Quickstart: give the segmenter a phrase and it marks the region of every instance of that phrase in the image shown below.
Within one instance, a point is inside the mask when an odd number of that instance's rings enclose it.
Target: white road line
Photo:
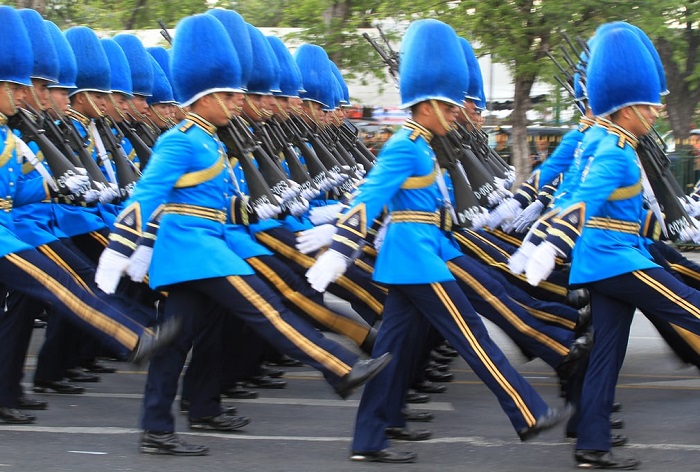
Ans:
[[[0,431],[64,434],[87,434],[100,435],[139,434],[141,430],[130,428],[100,427],[47,427],[28,425],[0,425]],[[261,436],[231,433],[179,432],[178,434],[185,436],[210,437],[231,440],[282,441],[313,442],[330,442],[349,443],[352,439],[348,437],[298,436]],[[515,445],[521,445],[521,441],[515,440],[509,441],[472,436],[454,437],[434,438],[420,443],[423,444],[463,444],[475,447],[499,447]],[[700,452],[700,445],[651,443],[652,444],[629,444],[624,447],[630,449],[646,449],[680,451]],[[522,447],[539,446],[571,446],[570,442],[560,442],[530,441]]]

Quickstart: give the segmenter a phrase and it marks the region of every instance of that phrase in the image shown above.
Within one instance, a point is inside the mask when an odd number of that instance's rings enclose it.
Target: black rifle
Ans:
[[[377,52],[388,67],[390,74],[394,80],[396,86],[398,87],[399,81],[399,55],[391,47],[389,42],[380,27],[377,26],[379,33],[387,48],[387,51],[372,38],[367,33],[363,33],[363,36]]]

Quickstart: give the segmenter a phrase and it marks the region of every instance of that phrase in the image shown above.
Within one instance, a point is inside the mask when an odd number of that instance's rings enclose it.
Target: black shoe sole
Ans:
[[[157,448],[159,447],[140,446],[138,451],[144,454],[159,455],[187,456],[201,456],[208,455],[208,449],[202,451],[190,453],[177,452],[173,452],[172,450]]]

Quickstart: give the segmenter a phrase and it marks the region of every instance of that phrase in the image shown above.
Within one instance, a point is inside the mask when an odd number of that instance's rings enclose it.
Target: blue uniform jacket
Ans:
[[[185,281],[233,275],[253,275],[253,269],[232,249],[235,245],[224,223],[232,221],[229,214],[235,192],[232,182],[233,175],[220,143],[215,136],[215,128],[199,117],[193,115],[161,136],[156,145],[148,165],[118,221],[135,210],[140,219],[139,226],[145,231],[148,217],[162,204],[175,204],[198,207],[221,212],[226,219],[218,221],[195,215],[187,211],[166,212],[161,219],[149,273],[150,286],[156,288]]]
[[[389,212],[415,212],[416,220],[430,214],[439,214],[444,205],[443,196],[437,184],[437,168],[435,155],[429,144],[431,133],[413,121],[409,121],[384,146],[375,165],[359,186],[349,207],[337,222],[338,230],[331,248],[345,254],[356,250],[357,242],[366,236],[368,226],[386,205]],[[452,240],[433,222],[393,222],[388,225],[383,244],[377,258],[373,275],[373,280],[388,284],[420,284],[455,280],[444,262],[462,255]]]

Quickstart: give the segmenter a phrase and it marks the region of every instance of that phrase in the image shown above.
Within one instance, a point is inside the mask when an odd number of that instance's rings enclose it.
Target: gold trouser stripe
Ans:
[[[441,284],[432,282],[431,286],[447,311],[449,312],[462,334],[484,366],[491,374],[494,379],[511,398],[516,406],[520,411],[526,423],[530,427],[536,423],[536,419],[518,392],[508,381],[503,375],[484,350],[455,305]]]
[[[315,360],[322,364],[330,371],[340,377],[342,377],[350,372],[351,367],[333,355],[319,347],[304,336],[282,318],[278,311],[271,306],[268,301],[263,298],[240,276],[227,276],[227,281],[237,290],[271,323],[273,327],[301,350]]]
[[[533,316],[543,321],[550,323],[559,325],[567,329],[572,330],[576,327],[576,323],[566,318],[557,315],[533,308],[515,300],[515,302],[521,306]]]
[[[371,274],[373,273],[373,267],[369,264],[368,264],[364,261],[357,259],[354,262],[355,265],[366,273]]]
[[[632,272],[632,275],[651,288],[663,296],[676,305],[696,318],[700,319],[700,307],[695,306],[682,298],[667,287],[643,271],[639,270]]]
[[[269,248],[307,269],[311,267],[316,260],[312,257],[304,254],[289,246],[264,232],[258,232],[255,236],[258,240]],[[334,283],[350,292],[364,303],[379,316],[383,311],[383,303],[379,301],[363,288],[345,276],[341,276]]]
[[[89,233],[91,237],[99,242],[102,246],[106,248],[109,244],[109,240],[98,231],[94,231],[90,233]]]
[[[337,333],[344,335],[353,340],[357,345],[361,345],[365,340],[370,331],[370,326],[365,323],[361,323],[342,316],[315,302],[292,288],[271,268],[258,258],[254,257],[246,260],[257,272],[276,287],[282,294],[287,299],[315,320]]]
[[[522,240],[498,229],[494,230],[492,229],[486,228],[483,230],[489,233],[495,237],[504,241],[516,247],[518,247],[522,244]]]
[[[480,296],[495,309],[513,326],[520,332],[527,336],[536,340],[554,351],[560,355],[565,356],[570,351],[567,347],[563,345],[528,325],[522,320],[500,300],[490,292],[479,281],[466,271],[449,260],[447,264],[451,272],[461,280],[472,288]]]
[[[39,268],[15,254],[11,253],[5,256],[7,260],[29,275],[63,302],[65,306],[83,320],[114,339],[128,349],[133,350],[138,343],[139,335],[105,314],[92,307],[64,287],[61,283]]]
[[[669,324],[677,333],[696,353],[700,353],[700,336],[697,335],[679,326],[673,324]]]
[[[682,276],[693,279],[693,280],[700,281],[700,275],[698,272],[688,268],[680,264],[672,263],[669,262],[669,267],[673,270],[680,273]]]
[[[72,267],[63,260],[50,246],[46,245],[42,245],[37,247],[39,251],[51,260],[58,265],[70,275],[78,285],[80,285],[85,290],[94,295],[92,291],[83,279],[74,271]]]
[[[508,267],[507,263],[497,261],[479,246],[458,231],[453,233],[456,240],[461,244],[465,246],[478,255],[478,258],[487,264],[511,275],[525,282],[527,277],[523,274],[513,274]],[[545,280],[542,280],[537,287],[562,297],[566,296],[568,288]],[[475,233],[473,235],[502,253],[507,260],[510,256],[506,251]]]

